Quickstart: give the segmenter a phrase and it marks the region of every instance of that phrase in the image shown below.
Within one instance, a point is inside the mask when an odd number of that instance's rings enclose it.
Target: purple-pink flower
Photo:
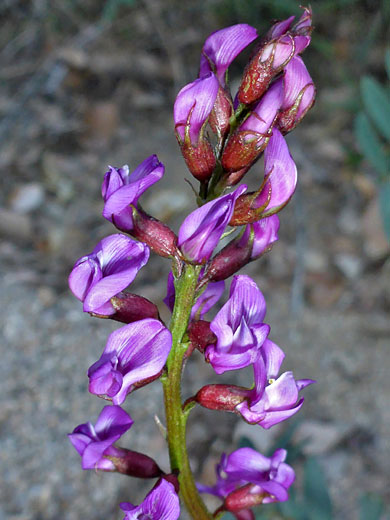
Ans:
[[[102,195],[105,203],[103,211],[103,216],[108,220],[112,222],[120,229],[124,231],[130,231],[133,227],[133,217],[131,205],[136,206],[139,198],[148,188],[161,179],[164,173],[164,165],[158,159],[156,155],[152,155],[146,159],[130,174],[128,165],[118,169],[112,167],[106,172],[102,186]]]
[[[209,73],[182,88],[178,94],[174,106],[174,117],[175,127],[178,138],[180,142],[189,141],[194,147],[198,146],[198,142],[211,111],[214,105],[219,86],[218,81],[213,73]]]
[[[233,214],[235,202],[240,195],[247,189],[247,185],[242,185],[238,189],[231,193],[218,198],[207,203],[194,211],[186,217],[181,226],[178,235],[178,244],[185,258],[191,262],[201,264],[205,263],[211,256]]]
[[[316,381],[308,379],[295,380],[292,372],[288,371],[277,377],[285,355],[281,349],[274,343],[270,340],[266,339],[260,350],[260,355],[253,364],[254,372],[255,385],[253,389],[248,391],[248,397],[242,402],[236,406],[235,410],[248,422],[252,424],[258,424],[264,428],[267,429],[280,422],[287,419],[299,411],[303,404],[304,398],[299,399],[299,391]]]
[[[283,81],[284,87],[284,96],[280,112],[277,123],[278,128],[284,133],[291,131],[302,119],[314,103],[316,91],[311,77],[301,57],[297,56],[289,62],[284,71]]]
[[[165,365],[171,346],[172,339],[170,331],[159,321],[154,319],[144,319],[124,326],[112,333],[109,337],[101,358],[88,369],[89,384],[89,392],[101,396],[105,396],[115,404],[122,404],[128,394],[136,388],[137,384],[158,376]]]
[[[141,504],[136,506],[128,502],[124,502],[119,505],[124,512],[125,516],[123,520],[178,520],[180,513],[180,506],[179,499],[172,484],[164,479],[161,479],[157,486],[152,489]]]
[[[216,466],[217,482],[213,487],[198,485],[200,493],[209,493],[225,500],[224,505],[228,511],[238,511],[254,505],[251,501],[251,495],[259,495],[259,503],[282,502],[288,500],[288,490],[295,479],[295,474],[292,468],[284,462],[288,453],[283,449],[277,449],[270,458],[265,456],[251,448],[240,448],[229,455],[223,454],[220,463]]]
[[[199,76],[203,77],[209,72],[214,72],[222,86],[225,86],[225,76],[228,68],[241,51],[257,38],[257,33],[256,29],[246,24],[238,24],[214,32],[206,39],[202,51]]]
[[[82,302],[84,311],[102,315],[111,315],[116,312],[110,301],[110,299],[128,287],[139,271],[147,262],[149,258],[149,249],[145,244],[137,242],[122,234],[115,234],[102,239],[91,253],[79,259],[71,272],[68,280],[71,291]]]
[[[211,322],[210,328],[217,338],[216,344],[209,345],[205,352],[206,361],[209,361],[217,374],[230,370],[240,369],[253,363],[257,360],[260,354],[261,348],[269,333],[271,327],[263,322],[266,312],[266,305],[264,297],[254,281],[247,275],[237,275],[232,280],[229,299]]]
[[[104,456],[116,455],[116,451],[113,445],[125,432],[131,428],[133,421],[130,416],[119,406],[113,406],[105,406],[101,412],[95,426],[89,422],[77,426],[71,434],[68,434],[69,439],[81,457],[83,469],[98,469],[108,471],[115,471],[114,463]]]

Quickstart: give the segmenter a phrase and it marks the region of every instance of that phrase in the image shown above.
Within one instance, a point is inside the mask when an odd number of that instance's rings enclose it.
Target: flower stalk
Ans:
[[[166,417],[167,437],[171,467],[172,472],[177,471],[180,485],[180,493],[189,513],[198,520],[208,520],[212,519],[198,492],[190,466],[186,444],[186,425],[189,412],[183,411],[181,392],[181,381],[184,356],[188,346],[184,339],[192,308],[194,302],[200,267],[187,264],[183,270],[182,275],[176,281],[175,286],[176,298],[170,326],[172,337],[172,347],[167,362],[167,373],[162,377]]]

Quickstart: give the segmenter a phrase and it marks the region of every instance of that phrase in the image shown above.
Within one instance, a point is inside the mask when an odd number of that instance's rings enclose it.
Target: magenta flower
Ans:
[[[128,502],[124,502],[120,504],[121,509],[125,512],[125,516],[123,520],[178,520],[180,513],[180,505],[178,496],[175,491],[173,484],[169,483],[165,479],[161,479],[157,486],[150,491],[144,500],[138,507]]]
[[[260,355],[261,348],[269,333],[271,327],[263,322],[266,312],[266,305],[264,297],[255,283],[248,275],[238,275],[233,278],[230,290],[230,297],[211,323],[210,328],[217,338],[216,344],[209,345],[205,352],[206,361],[210,362],[217,375],[229,370],[239,369],[254,363]]]
[[[106,396],[115,404],[122,404],[128,393],[132,392],[142,382],[158,377],[166,362],[171,346],[171,333],[160,321],[153,319],[144,319],[124,326],[112,333],[109,337],[101,358],[88,369],[89,384],[89,392],[101,396]]]
[[[260,257],[261,255],[270,250],[273,243],[278,240],[279,220],[276,214],[245,227],[244,233],[233,240],[216,255],[212,259],[210,263],[207,267],[206,275],[207,279],[214,282],[226,279],[234,274],[248,263]]]
[[[181,226],[178,235],[178,245],[186,259],[194,263],[203,264],[210,258],[232,216],[236,199],[247,189],[247,186],[243,185],[231,193],[218,198],[207,203],[194,211],[186,217]]]
[[[288,202],[292,196],[295,190],[297,182],[297,169],[294,161],[290,154],[287,144],[285,140],[277,128],[274,128],[267,147],[264,154],[264,165],[266,182],[264,186],[261,194],[256,201],[255,206],[261,206],[265,198],[269,199],[265,209],[262,213],[262,217],[269,216],[280,211]]]
[[[201,59],[199,76],[203,77],[209,72],[214,72],[222,86],[225,86],[225,77],[227,69],[233,61],[242,51],[246,47],[257,38],[257,33],[256,29],[246,24],[238,24],[214,32],[207,38],[203,47]]]
[[[281,80],[277,80],[268,90],[255,107],[251,114],[230,138],[222,155],[222,164],[225,170],[230,171],[237,171],[250,166],[258,157],[267,145],[272,133],[272,129],[281,106],[283,98],[283,85]]]
[[[102,315],[113,315],[116,311],[109,300],[126,288],[134,279],[138,272],[147,262],[149,258],[149,249],[145,244],[137,242],[122,234],[113,234],[100,241],[92,252],[78,260],[70,274],[68,280],[71,291],[82,302],[84,311]]]
[[[112,167],[106,172],[102,186],[102,195],[105,203],[103,211],[103,216],[108,220],[112,222],[120,229],[124,231],[130,231],[133,227],[133,218],[131,205],[136,205],[139,198],[148,188],[161,179],[164,173],[164,165],[160,162],[155,154],[145,159],[131,174],[127,165],[117,169]]]
[[[249,390],[247,399],[236,406],[235,411],[239,412],[246,421],[252,424],[258,424],[264,428],[267,429],[280,422],[287,419],[299,411],[303,404],[304,398],[299,399],[299,391],[309,385],[316,382],[310,379],[295,380],[292,372],[285,372],[279,377],[277,377],[285,355],[281,349],[271,341],[266,339],[260,350],[260,355],[253,364],[254,372],[255,386],[253,390]]]
[[[206,123],[215,102],[219,86],[218,81],[214,74],[210,73],[198,79],[182,88],[177,95],[174,106],[174,117],[175,127],[179,141],[183,142],[188,141],[197,148],[199,139],[202,135],[202,130]]]
[[[284,70],[283,82],[284,86],[284,96],[280,113],[278,118],[277,125],[282,132],[286,133],[292,130],[303,118],[314,103],[316,91],[312,80],[302,59],[298,56],[291,60]]]
[[[259,503],[281,502],[288,500],[288,490],[295,479],[295,474],[292,468],[284,462],[287,454],[286,450],[279,449],[269,458],[251,448],[240,448],[229,455],[223,454],[220,463],[216,466],[217,482],[213,487],[198,485],[200,493],[208,493],[223,499],[226,510],[236,512],[257,504],[254,497],[259,496]]]
[[[119,406],[104,406],[94,427],[90,422],[77,426],[71,434],[68,434],[69,439],[81,457],[83,469],[98,469],[108,471],[115,471],[115,466],[113,462],[104,456],[116,455],[116,451],[113,445],[125,432],[131,428],[133,421],[130,416]]]

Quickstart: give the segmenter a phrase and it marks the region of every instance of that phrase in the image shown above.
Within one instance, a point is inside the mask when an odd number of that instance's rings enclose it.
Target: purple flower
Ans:
[[[122,234],[113,234],[100,241],[92,252],[77,261],[69,277],[69,286],[73,294],[84,303],[83,311],[104,315],[113,315],[115,311],[110,299],[126,288],[134,279],[140,269],[147,263],[149,256],[149,249],[145,244],[137,242]]]
[[[109,471],[114,471],[115,469],[113,462],[105,457],[106,455],[117,454],[113,445],[132,426],[133,422],[130,416],[119,406],[104,406],[94,427],[90,422],[77,426],[73,432],[68,436],[72,444],[82,458],[82,467],[84,470],[89,469],[99,469]]]
[[[253,236],[252,248],[251,250],[250,261],[256,260],[258,258],[268,250],[274,242],[278,240],[278,232],[280,224],[277,214],[246,226],[244,233],[239,242],[239,247],[243,247],[247,244],[251,242],[251,237]]]
[[[203,77],[209,72],[214,72],[218,78],[221,85],[225,87],[225,75],[228,68],[237,55],[254,40],[258,37],[256,29],[246,24],[237,24],[214,32],[207,38],[203,47],[200,65],[200,71],[199,76]]]
[[[224,291],[225,285],[223,281],[213,283],[209,283],[207,287],[197,299],[193,307],[192,307],[190,319],[196,319],[197,320],[202,319],[205,314],[215,305],[222,295]],[[167,285],[167,294],[163,301],[172,313],[173,311],[175,300],[175,294],[174,277],[171,271],[168,276]]]
[[[223,454],[220,463],[216,466],[217,481],[213,487],[198,485],[199,492],[212,494],[226,500],[224,504],[228,511],[238,511],[252,505],[250,495],[262,494],[260,503],[280,502],[288,500],[288,490],[295,479],[295,474],[292,468],[284,462],[287,454],[286,450],[279,449],[269,458],[250,448],[241,448],[228,455]]]
[[[299,411],[303,404],[304,398],[298,399],[300,390],[316,381],[309,379],[295,380],[292,372],[286,372],[277,378],[282,363],[285,355],[281,349],[271,341],[266,339],[260,350],[260,355],[253,364],[254,370],[255,385],[254,389],[248,391],[248,398],[236,406],[235,410],[241,414],[246,421],[252,424],[258,424],[267,430],[274,425],[290,417]]]
[[[137,384],[149,379],[151,380],[159,375],[167,359],[171,346],[171,333],[160,321],[153,319],[144,319],[124,326],[112,333],[109,337],[101,358],[88,369],[89,384],[89,391],[94,394],[112,399],[114,404],[120,404],[124,402],[126,395],[136,388]]]
[[[110,167],[105,175],[102,187],[102,195],[105,203],[103,211],[103,216],[108,220],[112,222],[120,229],[126,231],[130,231],[133,227],[133,222],[132,209],[129,205],[136,205],[139,198],[148,188],[162,178],[164,171],[164,165],[160,163],[156,155],[153,155],[144,160],[130,175],[128,165],[118,169]]]
[[[268,200],[265,210],[261,212],[263,217],[269,216],[280,211],[288,202],[292,196],[295,190],[297,182],[297,169],[294,161],[290,154],[286,141],[278,129],[274,127],[272,134],[264,154],[264,165],[266,181],[261,193],[254,204],[254,209],[261,206]]]
[[[157,486],[152,489],[141,504],[138,507],[128,502],[124,502],[120,504],[121,509],[125,512],[125,516],[123,520],[178,520],[180,513],[180,508],[179,499],[175,491],[173,484],[169,483],[165,479],[161,479]]]
[[[285,69],[283,78],[284,90],[284,96],[281,108],[281,112],[278,118],[277,125],[283,133],[286,133],[294,128],[303,118],[314,102],[315,98],[315,88],[312,80],[302,59],[298,56],[291,60]]]
[[[205,263],[211,256],[232,216],[236,199],[247,189],[247,186],[243,185],[232,193],[225,195],[207,203],[194,211],[184,220],[180,228],[178,236],[178,244],[183,254],[189,261],[200,264]]]
[[[255,362],[260,354],[261,348],[269,333],[271,327],[263,322],[266,312],[266,305],[264,297],[255,283],[248,275],[237,275],[232,280],[229,299],[219,312],[211,323],[210,328],[217,338],[216,344],[208,346],[205,353],[206,358],[211,364],[218,375],[229,370],[240,369]]]
[[[219,86],[218,81],[214,74],[210,73],[198,79],[182,88],[176,98],[174,106],[174,119],[177,135],[179,142],[189,141],[195,148],[198,144],[198,141],[202,134],[202,130],[206,123],[215,102]]]

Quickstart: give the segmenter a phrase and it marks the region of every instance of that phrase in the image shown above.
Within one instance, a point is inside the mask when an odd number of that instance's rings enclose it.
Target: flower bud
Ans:
[[[311,78],[301,58],[297,56],[286,66],[283,79],[284,89],[284,98],[282,104],[281,111],[278,117],[277,126],[284,135],[296,127],[312,106],[315,100],[315,88]]]
[[[224,502],[224,506],[227,511],[232,512],[238,512],[260,504],[262,503],[267,494],[262,489],[260,486],[252,485],[253,484],[248,484],[234,491],[227,496]]]
[[[238,99],[240,103],[251,104],[259,100],[269,86],[273,78],[283,70],[292,58],[303,51],[310,42],[311,22],[311,11],[305,8],[305,11],[298,23],[291,29],[292,17],[282,22],[277,23],[269,32],[257,52],[246,67],[241,84],[239,88]]]
[[[272,128],[281,105],[283,96],[283,83],[279,80],[274,83],[261,100],[247,119],[240,126],[230,138],[226,146],[222,155],[222,164],[224,169],[229,172],[240,170],[249,166],[256,160],[267,145],[272,132]]]
[[[211,175],[215,166],[215,159],[211,145],[204,136],[204,129],[207,124],[210,113],[213,108],[217,95],[219,87],[219,83],[213,72],[207,74],[182,88],[177,97],[174,106],[174,117],[176,134],[183,156],[190,171],[199,181],[206,181]]]
[[[158,255],[164,257],[176,257],[178,253],[177,246],[177,236],[168,226],[148,214],[139,208],[133,207],[133,220],[134,226],[131,234],[140,241],[146,244]]]
[[[162,471],[154,460],[150,457],[142,453],[121,448],[113,447],[109,455],[105,455],[105,458],[109,459],[114,465],[117,472],[130,476],[140,478],[155,478],[161,475]]]
[[[116,312],[110,316],[102,315],[95,313],[90,313],[92,316],[97,317],[109,318],[123,323],[130,323],[147,318],[160,319],[158,309],[156,305],[144,297],[130,293],[121,292],[109,300]]]
[[[216,164],[216,160],[213,149],[208,139],[200,138],[197,146],[194,146],[189,142],[184,141],[181,147],[181,152],[189,170],[194,177],[201,182],[207,181],[211,176],[214,170]]]
[[[224,89],[225,88],[220,87],[218,92],[214,106],[210,114],[209,121],[210,126],[214,133],[222,137],[226,134],[229,129],[230,123],[230,118],[232,114],[233,109],[233,105],[231,97],[229,92]]]
[[[210,329],[210,322],[203,320],[198,321],[194,321],[190,323],[187,332],[190,341],[191,347],[191,353],[195,347],[197,349],[203,353],[206,346],[207,346],[216,342],[216,337]]]
[[[239,386],[220,384],[214,384],[210,385],[207,385],[200,389],[194,399],[202,406],[209,409],[214,410],[234,412],[236,407],[245,400],[248,394],[248,389]]]

